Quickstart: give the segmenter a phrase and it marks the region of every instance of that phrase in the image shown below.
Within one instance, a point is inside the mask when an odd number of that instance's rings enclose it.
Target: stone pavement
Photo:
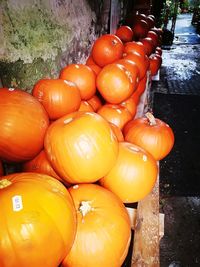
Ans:
[[[161,70],[160,80],[158,83],[154,82],[153,85],[153,90],[156,92],[168,93],[200,95],[200,37],[195,31],[195,27],[191,23],[192,15],[185,14],[179,15],[176,24],[174,41],[172,46],[165,50],[163,48],[163,62]]]
[[[175,195],[171,194],[163,194],[163,191],[167,191],[166,189],[160,188],[161,193],[160,202],[160,211],[165,214],[165,232],[164,236],[161,240],[160,247],[160,267],[200,267],[200,188],[195,190],[199,192],[199,196],[191,196],[188,191],[188,196]],[[196,33],[195,28],[191,23],[192,15],[184,14],[178,16],[176,23],[175,35],[173,45],[163,50],[163,62],[160,73],[160,81],[154,81],[152,85],[152,93],[156,92],[166,94],[179,94],[200,96],[200,36]],[[176,183],[176,173],[173,173],[174,180],[171,180],[171,183]],[[161,176],[159,180],[163,180]],[[161,181],[161,187],[163,186]]]

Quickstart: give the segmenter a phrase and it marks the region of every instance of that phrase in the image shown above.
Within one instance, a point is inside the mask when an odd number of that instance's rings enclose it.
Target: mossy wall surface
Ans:
[[[77,0],[16,0],[0,0],[0,73],[3,86],[12,87],[18,87],[24,90],[31,91],[34,84],[38,79],[45,77],[57,78],[59,74],[60,69],[66,65],[72,63],[84,63],[90,52],[92,44],[98,35],[96,23],[97,23],[97,14],[92,10],[88,0]]]

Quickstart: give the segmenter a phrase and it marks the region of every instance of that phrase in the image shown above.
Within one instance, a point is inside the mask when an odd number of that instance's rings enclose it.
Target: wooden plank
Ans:
[[[127,211],[128,212],[131,223],[131,226],[132,230],[135,230],[136,228],[137,212],[137,209],[128,207],[126,207]],[[164,235],[164,215],[163,213],[159,213],[159,239],[161,239]]]
[[[131,267],[155,267],[160,266],[159,259],[159,244],[160,238],[159,231],[160,227],[159,210],[159,176],[152,192],[146,197],[138,203],[137,212],[136,224],[134,233],[133,252],[131,264]]]

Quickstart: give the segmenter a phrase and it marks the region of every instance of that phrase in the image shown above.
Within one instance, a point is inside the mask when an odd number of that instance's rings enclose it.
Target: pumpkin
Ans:
[[[133,25],[132,29],[133,31],[133,35],[136,41],[137,40],[138,40],[142,38],[145,38],[147,34],[149,29],[148,26],[147,22],[145,20],[141,19],[142,20],[137,20]]]
[[[104,66],[98,75],[96,81],[97,88],[101,95],[105,100],[106,101],[112,104],[118,104],[123,101],[130,97],[133,92],[134,92],[135,88],[134,88],[136,81],[134,81],[130,72],[123,65],[115,63]]]
[[[119,142],[119,150],[118,157],[115,164],[111,170],[99,181],[100,185],[101,185],[111,191],[115,194],[125,203],[130,203],[137,202],[141,200],[151,192],[155,184],[158,172],[158,168],[155,160],[151,154],[147,152],[143,149],[135,145],[128,142]]]
[[[95,112],[102,106],[102,101],[99,96],[95,95],[93,97],[86,101],[92,106],[92,107]]]
[[[137,145],[143,148],[150,153],[151,153],[156,160],[160,160],[167,156],[171,150],[174,144],[174,135],[173,131],[169,125],[161,120],[157,118],[154,118],[153,114],[149,112],[145,114],[145,117],[143,117],[135,119],[129,128],[126,132],[125,136],[125,140],[132,143]]]
[[[138,92],[140,96],[142,95],[147,87],[148,78],[147,73],[146,73],[144,77],[141,79],[139,83],[136,91]]]
[[[121,103],[120,102],[120,106],[126,107],[129,112],[130,112],[132,116],[132,120],[136,114],[137,110],[137,105],[134,98],[132,97],[133,95],[126,100]]]
[[[103,67],[108,64],[110,64],[119,59],[122,58],[123,50],[123,44],[119,37],[113,34],[105,34],[97,38],[92,47],[91,55],[95,63],[101,67]]]
[[[159,68],[160,69],[162,62],[162,57],[158,54],[153,54],[149,57],[150,63],[150,71],[152,76],[155,76],[158,72]]]
[[[0,231],[1,241],[0,252],[1,266],[8,267],[28,267],[44,266],[47,267],[57,267],[68,253],[72,246],[75,237],[76,229],[76,215],[74,205],[70,195],[66,188],[57,180],[47,175],[34,173],[17,173],[1,177],[0,183],[0,203],[1,207],[0,212]]]
[[[146,21],[148,25],[148,27],[149,29],[153,28],[155,25],[155,17],[151,15],[149,15],[146,17]]]
[[[124,53],[128,54],[129,53],[137,52],[138,53],[143,57],[145,57],[146,53],[145,47],[144,47],[143,43],[138,41],[137,42],[135,41],[131,41],[133,42],[128,42],[125,44],[124,45]]]
[[[82,99],[81,104],[78,111],[85,111],[94,112],[94,110],[92,106],[87,102],[89,101],[83,100]]]
[[[49,119],[47,113],[42,105],[35,97],[30,94],[19,89],[7,88],[0,88],[0,123],[1,127],[0,134],[0,158],[6,161],[13,162],[20,162],[32,159],[34,157],[42,150],[43,146],[44,136],[48,127],[49,123]]]
[[[76,185],[70,188],[69,191],[73,199],[77,215],[77,233],[71,250],[62,263],[62,267],[87,267],[121,267],[128,252],[131,236],[130,220],[125,207],[120,199],[110,191],[98,185],[92,184],[82,184],[80,185]]]
[[[53,167],[60,177],[70,183],[76,183],[95,182],[107,173],[114,164],[117,157],[118,149],[118,142],[116,137],[113,133],[109,124],[103,117],[96,113],[92,112],[78,112],[64,116],[51,124],[47,131],[44,142],[45,152]]]
[[[29,172],[42,173],[53,177],[61,181],[63,180],[56,174],[56,173],[52,167],[50,163],[47,158],[44,150],[42,150],[38,155],[29,161],[24,162],[22,165],[22,171],[25,172]]]
[[[155,48],[156,46],[157,48],[159,37],[158,39],[158,35],[159,34],[155,33],[155,31],[148,31],[147,37],[150,37],[151,38]]]
[[[99,109],[97,113],[99,114],[109,122],[113,123],[121,129],[123,129],[124,125],[129,121],[132,119],[132,115],[126,107],[121,105],[105,104]]]
[[[85,64],[87,65],[91,65],[96,64],[93,59],[92,55],[90,54],[87,59]]]
[[[152,38],[148,37],[144,38],[140,40],[143,44],[145,48],[146,52],[146,55],[149,56],[154,52],[155,48],[154,42],[153,42]]]
[[[141,94],[140,94],[138,90],[136,90],[131,96],[131,97],[134,101],[137,106],[139,103]]]
[[[139,70],[139,74],[140,80],[144,77],[147,71],[148,67],[148,63],[147,59],[139,54],[140,53],[135,52],[131,52],[127,54],[125,52],[122,58],[127,59],[134,62],[138,68]]]
[[[133,32],[131,28],[132,27],[130,27],[126,25],[121,25],[121,26],[117,28],[115,35],[119,37],[122,42],[124,43],[132,41],[133,37]]]
[[[135,91],[138,85],[140,79],[140,75],[139,70],[135,62],[131,61],[132,60],[124,59],[124,58],[117,61],[115,61],[115,63],[120,64],[124,66],[128,72],[130,72],[134,91]]]
[[[102,68],[98,66],[98,65],[94,63],[95,64],[85,64],[92,69],[96,76],[97,75],[98,75]]]
[[[33,88],[32,95],[36,97],[41,103],[44,107],[48,114],[50,119],[53,120],[57,119],[67,114],[78,110],[80,106],[81,102],[81,97],[80,92],[78,88],[75,83],[66,80],[58,79],[41,79],[35,84]]]
[[[110,122],[108,123],[110,124],[112,130],[114,131],[112,132],[116,135],[118,142],[120,142],[124,141],[124,137],[122,132],[120,128],[114,124]]]
[[[162,47],[161,49],[158,45],[155,50],[155,53],[161,56],[162,56]]]
[[[89,66],[82,64],[70,64],[61,69],[60,74],[60,79],[67,80],[72,82],[76,84],[76,85],[80,91],[81,99],[83,100],[87,100],[91,98],[96,92],[96,86],[95,82],[96,78],[96,74],[94,72]]]

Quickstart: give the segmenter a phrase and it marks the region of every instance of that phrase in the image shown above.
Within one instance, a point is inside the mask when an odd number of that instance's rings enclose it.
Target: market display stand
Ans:
[[[138,202],[137,209],[129,208],[128,206],[127,210],[129,214],[134,232],[134,238],[132,248],[131,267],[155,267],[160,266],[159,255],[159,248],[160,240],[164,234],[164,214],[159,214],[159,175],[158,175],[156,183],[152,192],[142,200]],[[141,96],[136,115],[136,117],[142,117],[148,109],[148,105],[150,97],[151,82],[153,79],[148,72],[148,77],[147,81],[146,88],[142,96]],[[159,168],[159,161],[158,166]]]

